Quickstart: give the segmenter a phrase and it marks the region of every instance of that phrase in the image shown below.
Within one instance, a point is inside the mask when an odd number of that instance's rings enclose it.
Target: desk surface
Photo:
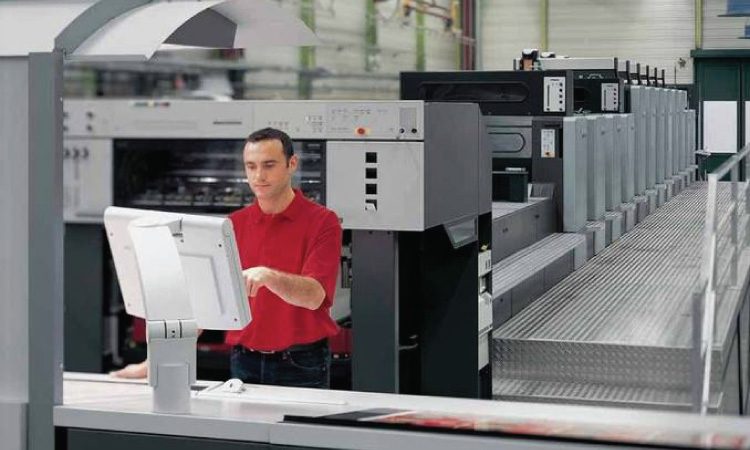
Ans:
[[[560,442],[423,432],[412,432],[371,428],[303,424],[283,422],[285,415],[314,416],[337,414],[373,408],[389,408],[438,412],[446,414],[480,415],[505,421],[530,422],[560,422],[586,428],[621,430],[651,430],[655,433],[681,435],[701,433],[707,435],[728,434],[750,447],[750,419],[726,417],[704,417],[688,414],[577,406],[506,402],[339,391],[328,391],[267,386],[245,385],[243,394],[222,393],[218,382],[199,382],[198,386],[206,389],[193,394],[191,415],[158,414],[151,412],[151,390],[145,382],[121,381],[102,375],[66,373],[64,383],[64,404],[54,408],[55,426],[163,435],[184,436],[316,447],[373,449],[387,447],[392,450],[430,447],[434,450],[460,447],[470,449],[497,448],[500,439],[514,448],[535,448],[559,446]]]

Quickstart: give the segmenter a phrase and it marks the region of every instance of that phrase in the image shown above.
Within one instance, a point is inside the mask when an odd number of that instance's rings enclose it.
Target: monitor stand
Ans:
[[[196,382],[196,348],[198,332],[197,323],[190,308],[185,300],[188,296],[182,264],[175,240],[181,238],[181,224],[180,220],[160,221],[145,218],[132,221],[129,228],[143,288],[145,316],[147,323],[147,349],[149,384],[153,389],[153,411],[157,413],[190,414],[190,386]]]

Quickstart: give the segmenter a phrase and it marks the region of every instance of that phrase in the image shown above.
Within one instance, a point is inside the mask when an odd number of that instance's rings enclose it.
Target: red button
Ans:
[[[359,135],[365,135],[366,133],[366,129],[363,127],[359,127],[354,131]]]

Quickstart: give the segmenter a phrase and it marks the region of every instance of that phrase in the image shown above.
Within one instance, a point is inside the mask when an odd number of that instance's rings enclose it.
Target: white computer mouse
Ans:
[[[237,378],[233,378],[226,381],[222,386],[221,390],[225,392],[234,393],[241,393],[243,390],[243,384],[244,384],[242,380]]]

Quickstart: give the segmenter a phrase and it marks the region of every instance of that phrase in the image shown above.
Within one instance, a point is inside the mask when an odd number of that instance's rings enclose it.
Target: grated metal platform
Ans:
[[[699,183],[687,188],[578,270],[569,276],[493,333],[493,396],[501,399],[569,402],[620,405],[674,407],[689,404],[691,377],[692,296],[696,289],[701,262],[706,198],[706,183]],[[739,291],[718,306],[713,371],[714,388],[718,391],[731,341],[732,314],[739,306]],[[726,206],[731,200],[727,189],[721,191],[720,204]]]

